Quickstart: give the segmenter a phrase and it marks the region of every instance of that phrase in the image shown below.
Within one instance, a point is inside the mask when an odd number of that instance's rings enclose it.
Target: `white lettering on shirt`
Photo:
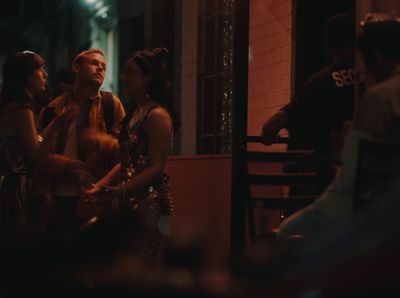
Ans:
[[[356,81],[355,75],[355,71],[352,69],[347,69],[345,70],[341,70],[333,72],[332,73],[332,77],[335,81],[336,86],[340,88],[346,86],[351,86],[355,84],[355,79]]]

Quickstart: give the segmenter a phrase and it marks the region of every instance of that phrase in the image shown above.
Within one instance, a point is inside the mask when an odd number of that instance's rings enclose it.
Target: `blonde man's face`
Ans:
[[[81,63],[75,66],[74,70],[76,74],[76,79],[82,82],[92,83],[98,85],[99,88],[103,84],[105,76],[106,70],[106,65],[105,58],[101,54],[97,53],[89,53],[84,55]]]

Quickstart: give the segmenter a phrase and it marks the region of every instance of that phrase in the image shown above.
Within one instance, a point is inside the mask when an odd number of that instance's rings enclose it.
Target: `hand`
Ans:
[[[85,188],[91,185],[94,181],[94,177],[90,173],[86,164],[79,160],[71,159],[67,161],[66,167],[66,171],[76,178],[78,182],[78,183],[81,187]]]
[[[76,207],[75,213],[78,217],[88,219],[94,217],[111,215],[112,214],[116,214],[117,208],[116,210],[114,204],[116,196],[111,194],[118,190],[118,187],[104,186],[97,184],[93,184],[84,190],[81,194]]]
[[[120,187],[116,186],[103,186],[102,188],[105,194],[113,196],[117,196],[121,195],[121,191]]]
[[[120,188],[115,186],[102,186],[98,184],[93,184],[88,188],[84,189],[82,195],[85,201],[94,202],[95,202],[99,199],[103,198],[115,197],[116,195],[120,195]]]
[[[91,186],[83,190],[82,195],[85,201],[95,201],[97,196],[101,193],[102,189],[102,187],[97,184],[93,183],[95,184],[91,184]]]
[[[90,186],[90,187],[85,189],[83,192],[85,195],[90,196],[100,195],[104,194],[113,195],[119,195],[120,193],[120,187],[116,186],[102,186],[98,184],[95,183]]]
[[[88,188],[83,191],[83,194],[89,196],[94,196],[103,190],[103,187],[99,186],[99,185],[95,183],[93,184]]]
[[[275,141],[277,137],[276,133],[274,132],[269,131],[267,126],[265,125],[264,124],[261,134],[261,141],[263,144],[268,146],[273,144]]]
[[[280,110],[277,112],[266,121],[263,125],[261,135],[262,143],[266,145],[271,145],[276,142],[277,137],[281,129],[285,128],[288,123],[288,116],[287,112],[283,110]]]

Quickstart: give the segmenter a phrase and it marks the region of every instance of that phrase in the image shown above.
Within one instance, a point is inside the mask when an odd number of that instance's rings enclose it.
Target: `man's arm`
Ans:
[[[286,111],[287,110],[281,109],[266,121],[263,126],[261,135],[263,144],[268,145],[270,145],[274,143],[278,134],[280,130],[286,127],[288,122],[288,115]]]

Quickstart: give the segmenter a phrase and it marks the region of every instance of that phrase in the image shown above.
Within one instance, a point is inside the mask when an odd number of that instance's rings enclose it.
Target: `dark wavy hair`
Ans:
[[[174,106],[173,96],[172,83],[168,70],[168,65],[169,53],[167,49],[163,48],[156,48],[152,50],[135,51],[129,55],[128,60],[133,59],[141,70],[144,75],[150,74],[151,78],[147,86],[147,92],[151,99],[159,104],[167,110],[171,117],[173,122],[173,126],[175,131],[179,130],[180,126],[180,118]],[[133,104],[131,110],[132,114],[137,107]]]
[[[0,111],[7,105],[12,102],[18,102],[33,108],[33,96],[27,91],[29,77],[31,76],[33,72],[44,65],[44,60],[36,53],[29,51],[23,51],[9,56],[6,60],[3,67],[3,82],[0,97]]]

